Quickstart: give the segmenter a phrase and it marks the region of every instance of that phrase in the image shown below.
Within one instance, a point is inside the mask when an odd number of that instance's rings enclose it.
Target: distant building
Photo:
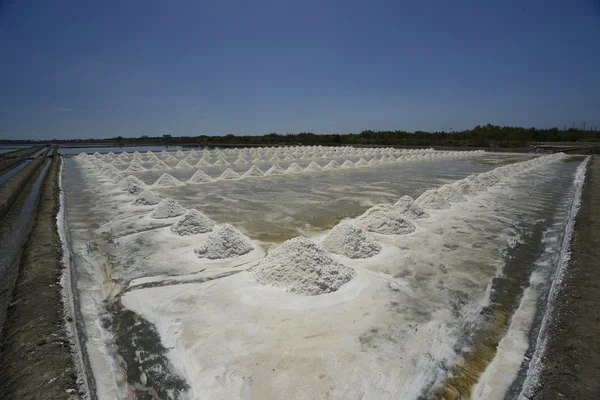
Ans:
[[[146,139],[150,137],[147,135],[141,135],[142,140],[143,139]]]
[[[163,138],[167,139],[172,137],[172,135],[170,134],[163,134]]]

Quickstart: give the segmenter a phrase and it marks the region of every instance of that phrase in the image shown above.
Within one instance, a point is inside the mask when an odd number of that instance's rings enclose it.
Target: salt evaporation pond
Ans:
[[[138,398],[224,399],[320,398],[343,399],[400,399],[435,398],[466,386],[473,397],[518,398],[523,389],[536,385],[527,361],[534,355],[552,277],[560,264],[566,228],[573,215],[572,206],[583,170],[582,160],[559,155],[544,156],[378,149],[318,148],[299,147],[278,149],[241,149],[85,155],[64,159],[63,180],[69,246],[72,252],[75,304],[81,320],[79,325],[90,382],[99,398],[127,398],[134,392]],[[476,353],[500,325],[512,338],[501,342],[498,353],[484,370],[472,370]],[[482,378],[465,384],[456,366]]]

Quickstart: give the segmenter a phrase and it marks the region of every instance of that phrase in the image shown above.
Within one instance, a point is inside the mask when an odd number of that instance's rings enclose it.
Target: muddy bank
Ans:
[[[0,399],[59,399],[68,398],[70,393],[76,394],[76,374],[73,364],[69,341],[65,332],[60,280],[62,266],[61,261],[61,246],[56,224],[56,216],[59,209],[59,196],[58,177],[60,166],[60,159],[56,156],[51,164],[41,189],[39,206],[34,226],[23,250],[16,284],[8,311],[0,351]]]
[[[20,164],[28,157],[30,157],[34,155],[44,147],[42,146],[35,146],[26,149],[14,150],[16,151],[1,154],[0,169],[0,175],[8,171]]]
[[[536,400],[557,399],[600,399],[600,298],[598,294],[600,290],[600,230],[600,156],[594,156],[588,164],[586,178],[582,194],[582,204],[576,222],[572,245],[572,257],[564,278],[562,289],[556,300],[554,318],[549,328],[547,348],[542,360],[542,368],[540,380],[540,389],[531,398]]]
[[[20,195],[27,184],[32,177],[38,170],[46,159],[50,149],[49,149],[35,159],[0,185],[0,221],[6,215]]]

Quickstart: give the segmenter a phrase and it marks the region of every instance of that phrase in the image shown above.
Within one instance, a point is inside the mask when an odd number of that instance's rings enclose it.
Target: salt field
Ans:
[[[71,334],[79,346],[79,369],[87,388],[99,399],[159,398],[164,399],[433,399],[442,398],[523,399],[536,389],[540,355],[544,347],[546,318],[552,310],[554,283],[561,280],[588,159],[558,153],[545,155],[416,149],[291,146],[287,147],[118,152],[114,149],[64,158],[61,178],[62,194],[59,221],[68,268],[63,281],[65,299],[74,321]]]

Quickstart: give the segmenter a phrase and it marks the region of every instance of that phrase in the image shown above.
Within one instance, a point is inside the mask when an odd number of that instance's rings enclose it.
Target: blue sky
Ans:
[[[175,1],[133,0],[104,1],[58,0],[0,0],[0,138],[75,138],[152,135],[249,134],[300,132],[331,133],[359,132],[364,129],[443,130],[462,129],[485,123],[547,127],[585,121],[600,128],[600,0],[435,0],[411,1],[179,0]]]

